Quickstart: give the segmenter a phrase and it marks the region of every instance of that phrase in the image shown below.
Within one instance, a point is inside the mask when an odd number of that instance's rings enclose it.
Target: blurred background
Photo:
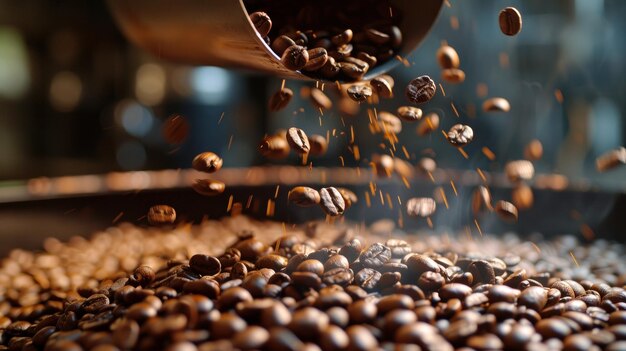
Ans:
[[[313,160],[315,165],[337,165],[342,154],[346,165],[367,165],[367,156],[379,150],[380,136],[370,135],[364,106],[356,117],[342,116],[336,108],[322,116],[306,99],[296,99],[281,113],[267,114],[267,97],[281,86],[280,79],[209,67],[181,66],[162,61],[132,46],[120,33],[103,1],[0,1],[0,180],[62,175],[101,173],[110,171],[188,167],[194,154],[209,149],[222,154],[226,167],[240,167],[265,163],[255,150],[263,134],[295,125],[310,133],[326,134],[326,130],[348,131],[352,124],[363,157],[359,162],[348,156],[345,138],[333,138],[326,157]],[[537,165],[539,172],[558,172],[572,179],[581,178],[606,187],[624,187],[625,169],[599,175],[595,172],[594,157],[623,143],[626,87],[623,83],[626,42],[620,39],[626,31],[626,2],[620,0],[500,1],[465,2],[450,0],[427,39],[409,59],[411,67],[398,67],[391,73],[396,79],[396,100],[384,101],[377,109],[394,111],[405,100],[401,93],[407,81],[418,75],[429,74],[437,80],[440,73],[434,54],[443,40],[458,50],[467,79],[462,85],[443,84],[445,91],[424,107],[425,112],[436,111],[442,116],[442,129],[462,120],[475,128],[476,140],[466,149],[471,158],[468,163],[438,133],[419,139],[412,125],[406,124],[400,138],[415,158],[430,147],[441,167],[499,169],[505,160],[521,158],[524,145],[536,137],[544,144],[544,157]],[[180,145],[167,145],[160,132],[164,119],[175,113],[185,116],[191,126],[191,135]],[[515,37],[506,37],[498,30],[497,15],[504,5],[516,6],[523,15],[523,31]],[[510,113],[485,114],[481,110],[482,101],[495,95],[507,98],[513,107]],[[490,162],[479,151],[486,145],[497,155],[496,162]],[[299,95],[300,88],[312,84],[292,81],[286,84]],[[452,101],[460,113],[460,120],[452,114]]]
[[[257,166],[270,163],[259,155],[256,147],[263,136],[295,125],[310,134],[330,135],[329,151],[325,156],[312,159],[314,166],[368,166],[371,154],[389,152],[382,149],[383,136],[371,134],[365,105],[357,113],[347,114],[336,106],[322,115],[305,96],[312,82],[287,81],[285,85],[295,92],[294,100],[280,113],[268,113],[267,98],[282,86],[279,78],[214,67],[192,67],[165,62],[131,45],[122,35],[103,1],[77,1],[0,0],[0,189],[28,178],[94,174],[122,171],[188,168],[196,153],[211,150],[223,156],[225,168]],[[406,123],[399,137],[413,165],[424,155],[434,157],[443,169],[501,171],[507,160],[522,159],[525,144],[539,138],[545,151],[542,159],[534,163],[538,173],[558,173],[589,188],[615,195],[626,191],[626,166],[600,175],[595,169],[595,157],[624,144],[626,107],[625,58],[626,2],[621,0],[515,0],[449,1],[426,40],[408,59],[410,67],[400,65],[393,70],[396,99],[383,101],[376,108],[392,112],[407,102],[402,93],[409,79],[426,73],[439,82],[440,71],[434,54],[444,41],[458,50],[467,79],[460,85],[443,84],[445,96],[439,90],[436,97],[423,107],[425,113],[436,112],[442,117],[440,128],[446,130],[455,123],[468,123],[474,130],[476,140],[465,149],[470,156],[468,161],[437,132],[425,137],[417,136],[414,125]],[[613,209],[612,221],[604,226],[613,234],[622,217],[615,213],[614,196],[595,198],[590,204],[585,197],[559,196],[559,203],[578,204],[575,210],[566,209],[560,221],[576,221],[576,229],[586,217],[603,218]],[[161,133],[164,121],[175,113],[183,116],[190,125],[189,135],[181,144],[168,144]],[[501,34],[497,15],[504,6],[515,6],[523,15],[523,31],[513,38]],[[505,97],[512,105],[510,113],[484,113],[480,106],[489,97]],[[358,161],[347,147],[352,127],[361,156]],[[481,151],[486,146],[496,154],[495,161],[489,161]],[[295,156],[272,164],[297,165]],[[542,214],[554,204],[546,201],[535,212]],[[537,222],[525,221],[526,231],[532,231]],[[544,227],[569,228],[548,222]],[[626,208],[626,200],[621,196],[621,207]],[[459,117],[454,115],[452,104],[459,111]],[[473,223],[466,216],[460,223]],[[459,211],[468,212],[467,202]],[[537,195],[544,200],[554,195]]]

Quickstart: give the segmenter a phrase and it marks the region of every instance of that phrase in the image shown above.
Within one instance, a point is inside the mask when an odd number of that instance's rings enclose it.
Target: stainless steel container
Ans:
[[[311,79],[299,72],[286,69],[278,57],[256,32],[242,0],[180,0],[176,1],[160,0],[108,0],[109,5],[122,30],[129,39],[140,47],[163,59],[183,63],[198,65],[211,65],[243,68],[268,73],[286,78]],[[424,38],[435,21],[442,6],[443,0],[398,0],[393,2],[405,15],[400,25],[404,38],[404,45],[400,55],[405,56],[415,49]],[[392,59],[368,72],[363,80],[368,80],[389,70],[400,63]]]

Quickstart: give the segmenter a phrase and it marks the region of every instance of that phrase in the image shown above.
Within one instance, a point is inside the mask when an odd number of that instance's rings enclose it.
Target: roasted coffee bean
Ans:
[[[507,7],[500,12],[499,17],[499,25],[502,33],[508,36],[513,36],[517,34],[521,31],[522,27],[522,18],[520,12],[515,8],[511,7]]]
[[[292,279],[293,283],[305,287],[317,289],[321,285],[322,281],[318,274],[311,272],[306,271],[301,273],[300,271],[292,273]]]
[[[387,34],[372,28],[365,30],[365,34],[368,40],[375,44],[382,45],[390,41],[390,36]]]
[[[135,269],[132,276],[134,280],[138,282],[141,286],[146,286],[152,282],[155,278],[155,273],[153,269],[149,266],[140,266],[139,267]]]
[[[391,177],[394,170],[394,160],[391,156],[383,154],[383,155],[376,154],[372,156],[372,164],[375,174],[379,177]]]
[[[427,135],[431,133],[439,128],[440,119],[437,113],[429,113],[421,120],[416,129],[419,136],[423,136]]]
[[[202,275],[207,276],[213,276],[219,274],[221,270],[221,264],[219,260],[215,257],[202,254],[196,254],[190,258],[189,263],[190,267],[195,271]]]
[[[472,195],[472,202],[471,209],[472,207],[472,212],[476,215],[480,213],[485,209],[489,211],[494,211],[491,202],[491,195],[488,188],[484,186],[480,186],[475,189]]]
[[[326,63],[319,70],[320,74],[324,77],[328,79],[331,79],[338,75],[341,70],[341,68],[333,57],[328,57],[328,59]]]
[[[447,69],[458,68],[460,65],[460,60],[458,54],[454,48],[450,46],[446,45],[442,45],[437,51],[436,57],[439,64],[442,69]]]
[[[272,23],[271,19],[267,13],[263,12],[255,12],[250,15],[250,19],[260,37],[265,37],[269,34],[272,27]]]
[[[534,161],[541,159],[543,155],[543,146],[540,140],[536,139],[533,140],[527,144],[524,150],[524,156],[527,160]]]
[[[307,135],[303,130],[293,127],[288,129],[287,136],[287,140],[291,149],[295,151],[300,154],[307,154],[310,150],[310,146]]]
[[[448,69],[444,69],[441,73],[441,79],[449,83],[453,84],[457,84],[461,83],[465,81],[465,73],[463,70],[455,68],[452,68]]]
[[[321,276],[324,272],[324,268],[323,263],[315,259],[308,259],[299,264],[297,268],[296,267],[296,271],[301,272],[309,272],[314,273]]]
[[[539,311],[546,305],[547,301],[547,293],[543,288],[539,287],[530,287],[523,290],[520,295],[518,299],[518,304],[529,308],[534,310]]]
[[[281,61],[286,68],[294,71],[302,69],[308,63],[309,59],[309,54],[304,46],[294,45],[287,48],[283,53],[281,57]]]
[[[316,205],[320,203],[320,195],[318,191],[314,189],[307,187],[299,186],[294,188],[289,191],[288,196],[289,201],[299,206],[303,207],[307,207]]]
[[[345,209],[345,203],[341,194],[336,188],[332,187],[328,187],[326,188],[322,188],[319,192],[321,198],[320,205],[326,214],[330,216],[337,216],[343,214]]]
[[[328,270],[323,274],[322,279],[323,282],[328,285],[336,285],[345,286],[351,283],[354,277],[352,271],[348,268],[335,268]]]
[[[350,208],[354,203],[358,202],[358,198],[355,193],[348,189],[344,188],[337,188],[344,200],[345,206],[346,209]]]
[[[434,81],[428,76],[424,75],[425,76],[420,76],[410,81],[405,90],[405,94],[408,100],[413,103],[418,104],[422,104],[427,102],[431,100],[434,96],[436,92],[436,86]]]
[[[222,182],[217,180],[205,179],[196,179],[192,185],[192,189],[201,195],[208,196],[215,196],[223,193],[226,187],[226,185]]]
[[[271,112],[275,112],[284,109],[288,105],[291,100],[293,96],[293,91],[288,88],[282,88],[275,93],[271,96],[268,104],[268,108]]]
[[[372,79],[369,83],[373,91],[380,97],[388,99],[393,97],[393,79],[390,79],[391,77],[385,75],[381,75]]]
[[[355,284],[366,290],[373,290],[376,286],[381,277],[381,273],[380,272],[370,268],[362,268],[359,272],[355,274],[354,279]]]
[[[487,284],[495,284],[495,275],[494,270],[490,263],[484,260],[478,260],[474,261],[470,264],[468,271],[472,274],[474,283]]]
[[[355,58],[355,60],[361,61],[356,63],[354,62],[339,62],[338,64],[340,68],[342,73],[353,80],[361,80],[364,75],[366,74],[369,69],[369,65],[364,61],[359,60]],[[344,58],[345,59],[348,57]]]
[[[396,174],[402,178],[408,179],[412,178],[413,174],[413,167],[410,163],[399,158],[395,158],[394,161],[394,170]]]
[[[402,106],[398,108],[397,113],[399,117],[403,120],[408,122],[412,122],[420,120],[422,117],[423,111],[419,108],[408,106]]]
[[[312,88],[310,93],[311,101],[317,108],[326,110],[332,108],[332,100],[321,90],[317,88]]]
[[[523,183],[519,183],[513,188],[511,196],[511,201],[519,210],[523,210],[530,209],[533,205],[534,198],[533,193],[531,187]]]
[[[374,67],[377,63],[377,59],[376,57],[369,54],[361,51],[356,54],[356,58],[365,62],[370,66],[368,67]]]
[[[361,252],[363,248],[363,246],[360,240],[355,238],[350,240],[350,241],[340,248],[339,253],[347,258],[350,263],[357,259]]]
[[[169,206],[165,205],[155,205],[149,209],[147,217],[150,224],[155,225],[170,224],[175,222],[176,218],[176,213],[175,209]]]
[[[347,89],[347,93],[349,97],[353,100],[357,102],[363,102],[367,100],[372,94],[372,90],[369,86],[363,85],[352,85]]]
[[[445,278],[439,273],[431,271],[427,271],[422,273],[417,281],[417,285],[422,289],[426,291],[435,291],[442,287],[445,283]]]
[[[436,203],[434,199],[425,197],[419,198],[412,198],[408,200],[406,206],[408,215],[414,217],[428,217],[435,213],[436,207]]]
[[[339,46],[347,44],[352,40],[353,36],[353,32],[351,29],[347,29],[342,32],[332,37],[331,40],[334,45]]]
[[[325,137],[322,136],[317,134],[316,134],[309,136],[310,150],[309,154],[313,156],[321,156],[325,154],[328,148],[328,143]]]
[[[509,112],[510,110],[510,106],[509,102],[505,99],[500,97],[495,97],[487,100],[483,103],[482,107],[484,112]]]
[[[447,139],[450,144],[457,147],[462,147],[468,144],[473,140],[474,134],[472,128],[467,125],[460,124],[456,124],[450,128],[447,134]]]
[[[271,45],[272,50],[279,56],[282,56],[283,54],[288,48],[296,45],[295,41],[289,37],[285,35],[281,35],[274,40]]]
[[[359,257],[360,262],[362,262],[365,267],[374,268],[380,268],[391,259],[391,250],[387,247],[379,243],[374,243],[361,253]]]
[[[329,319],[327,315],[316,308],[310,307],[305,307],[305,308],[295,311],[291,322],[289,325],[289,329],[293,331],[298,337],[304,340],[313,340],[321,335],[321,333],[329,326]]]
[[[328,271],[337,268],[349,268],[349,263],[348,259],[344,256],[339,254],[334,254],[327,259],[324,264],[324,271]]]
[[[534,168],[533,164],[529,161],[525,160],[518,160],[514,161],[509,161],[505,166],[505,172],[509,181],[514,183],[518,182],[522,180],[531,180],[534,175]]]
[[[308,52],[309,60],[303,68],[303,70],[308,71],[314,71],[318,70],[324,66],[327,62],[329,57],[327,52],[325,48],[319,47],[315,47],[317,48],[309,49]]]
[[[335,325],[329,325],[322,333],[320,337],[319,343],[322,350],[336,351],[343,350],[348,346],[349,340],[348,336],[345,331],[341,328]]]
[[[385,244],[385,246],[389,247],[393,258],[401,258],[405,256],[411,252],[411,247],[406,241],[399,239],[388,239]]]
[[[259,146],[259,150],[262,155],[269,158],[277,159],[286,158],[289,154],[290,148],[287,139],[281,136],[275,135],[273,136],[269,136],[263,139],[263,140]]]
[[[193,159],[192,166],[195,170],[202,172],[209,173],[213,173],[217,171],[222,168],[223,160],[219,156],[212,152],[204,152],[199,154]]]
[[[349,327],[346,331],[349,339],[347,350],[352,351],[362,351],[375,350],[378,345],[378,341],[366,327],[359,325],[354,325]]]
[[[411,254],[406,260],[406,264],[409,270],[409,272],[413,274],[417,277],[421,275],[425,272],[430,272],[441,273],[441,268],[434,260],[427,256],[419,254]]]
[[[188,136],[190,127],[189,123],[186,118],[178,114],[176,114],[169,117],[164,121],[162,129],[162,134],[166,142],[170,144],[181,144]]]
[[[626,148],[620,146],[620,148],[613,150],[603,154],[596,159],[596,168],[598,172],[604,172],[615,168],[621,165],[626,164]]]
[[[516,207],[512,203],[505,201],[498,201],[495,206],[495,211],[503,220],[508,221],[517,221],[518,217],[518,211]]]

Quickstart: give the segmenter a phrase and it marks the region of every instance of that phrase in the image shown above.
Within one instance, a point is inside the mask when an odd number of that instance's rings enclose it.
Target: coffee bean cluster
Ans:
[[[276,1],[250,0],[245,2],[252,22],[258,33],[281,59],[282,64],[289,70],[298,70],[312,78],[336,81],[360,81],[366,73],[374,67],[395,57],[403,45],[402,33],[398,26],[402,18],[402,13],[388,0],[350,0],[342,1],[318,0],[294,1],[280,0]],[[358,95],[367,95],[367,91]]]
[[[623,350],[626,342],[626,271],[623,246],[598,240],[588,246],[569,236],[550,241],[530,243],[511,235],[503,238],[454,239],[437,236],[407,236],[387,225],[372,224],[372,231],[355,232],[357,227],[314,222],[285,230],[280,223],[258,222],[242,216],[173,229],[139,228],[125,223],[87,239],[76,237],[65,243],[48,238],[41,253],[14,249],[0,267],[0,350],[439,350]]]

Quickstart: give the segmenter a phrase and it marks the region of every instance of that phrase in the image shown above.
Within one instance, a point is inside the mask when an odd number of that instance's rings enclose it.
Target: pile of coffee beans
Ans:
[[[599,240],[586,245],[569,236],[547,241],[528,242],[512,235],[497,239],[486,236],[476,238],[421,235],[408,235],[387,224],[373,224],[370,229],[351,225],[314,222],[291,228],[275,222],[257,222],[242,216],[167,229],[143,228],[125,223],[94,235],[91,239],[76,237],[64,243],[52,238],[46,240],[41,253],[15,249],[2,262],[0,269],[0,350],[342,350],[622,350],[626,349],[626,270],[624,246]]]
[[[402,13],[388,0],[346,0],[338,2],[329,0],[303,1],[275,0],[271,1],[261,0],[249,0],[245,2],[252,23],[259,34],[279,57],[286,68],[292,70],[298,70],[312,78],[342,81],[359,81],[372,68],[395,57],[403,45],[402,33],[398,26],[402,18]]]

